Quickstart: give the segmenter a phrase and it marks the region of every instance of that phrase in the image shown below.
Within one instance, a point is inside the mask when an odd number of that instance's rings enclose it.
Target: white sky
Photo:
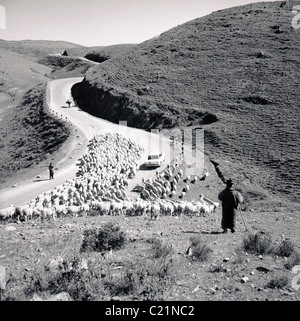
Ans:
[[[125,43],[140,43],[164,32],[178,25],[221,9],[261,1],[248,0],[150,0],[0,0],[0,39],[11,40],[23,40],[27,39],[40,40],[63,40],[87,46],[102,46]]]

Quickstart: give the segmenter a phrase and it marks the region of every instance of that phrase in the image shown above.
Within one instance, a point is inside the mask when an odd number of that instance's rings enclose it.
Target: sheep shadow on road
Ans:
[[[151,171],[156,170],[160,167],[148,167],[144,164],[141,164],[139,168],[139,171],[150,171],[153,170]]]

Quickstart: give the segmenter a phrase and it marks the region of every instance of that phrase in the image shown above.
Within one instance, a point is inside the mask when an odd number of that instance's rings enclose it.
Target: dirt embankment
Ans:
[[[146,100],[133,97],[128,93],[116,91],[114,88],[108,88],[104,86],[95,86],[84,79],[83,82],[74,85],[72,89],[72,95],[77,104],[85,111],[91,114],[116,123],[123,120],[127,121],[127,125],[144,129],[163,128],[172,128],[176,126],[191,124],[207,124],[217,121],[217,117],[210,113],[197,110],[192,108],[187,108],[179,111],[176,105],[166,104],[152,105]],[[140,90],[139,95],[141,96],[149,89],[146,87]]]

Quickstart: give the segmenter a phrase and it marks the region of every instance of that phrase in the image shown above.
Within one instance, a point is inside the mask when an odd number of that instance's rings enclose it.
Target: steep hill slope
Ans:
[[[71,131],[70,126],[64,124],[61,120],[53,118],[46,108],[46,84],[39,84],[25,93],[21,100],[20,104],[14,108],[10,108],[1,121],[0,134],[0,189],[8,178],[15,175],[17,176],[20,170],[26,169],[33,165],[35,165],[46,159],[52,153],[57,150],[68,137]]]
[[[201,125],[205,130],[205,151],[210,156],[223,179],[233,176],[243,188],[248,188],[247,192],[260,197],[260,188],[268,188],[276,194],[282,192],[291,200],[296,200],[300,195],[300,163],[298,142],[300,138],[299,121],[300,31],[292,27],[292,20],[295,15],[291,11],[294,5],[300,5],[299,1],[280,2],[276,1],[251,4],[219,11],[179,26],[139,45],[125,55],[111,59],[89,70],[83,82],[73,87],[73,94],[81,108],[95,115],[114,121],[127,120],[129,125],[148,129],[186,126],[190,128]]]

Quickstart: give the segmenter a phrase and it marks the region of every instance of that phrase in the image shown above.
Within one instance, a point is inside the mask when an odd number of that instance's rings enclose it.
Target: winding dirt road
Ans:
[[[17,183],[15,187],[7,188],[0,191],[0,209],[12,205],[22,205],[44,192],[48,191],[59,185],[63,184],[66,180],[76,177],[77,168],[76,163],[78,159],[82,156],[87,149],[87,142],[98,133],[103,134],[109,132],[119,133],[132,140],[144,147],[144,152],[139,162],[141,166],[147,158],[148,152],[162,150],[166,153],[166,159],[162,167],[169,163],[172,156],[171,153],[169,140],[166,138],[153,133],[138,129],[129,127],[123,124],[116,124],[93,116],[81,110],[77,107],[68,108],[66,102],[69,98],[72,102],[71,91],[71,87],[76,83],[82,81],[83,78],[67,78],[50,81],[48,82],[47,95],[48,105],[51,111],[55,116],[71,123],[75,128],[75,134],[68,146],[68,149],[63,151],[63,157],[58,163],[54,164],[56,168],[54,180],[48,180],[48,171],[41,172],[38,177],[45,178],[37,180],[37,175],[30,178],[30,171],[27,179]],[[148,170],[141,167],[136,176],[130,181],[127,192],[129,197],[137,197],[136,193],[132,192],[131,189],[144,178],[146,179],[155,175],[155,170]]]

